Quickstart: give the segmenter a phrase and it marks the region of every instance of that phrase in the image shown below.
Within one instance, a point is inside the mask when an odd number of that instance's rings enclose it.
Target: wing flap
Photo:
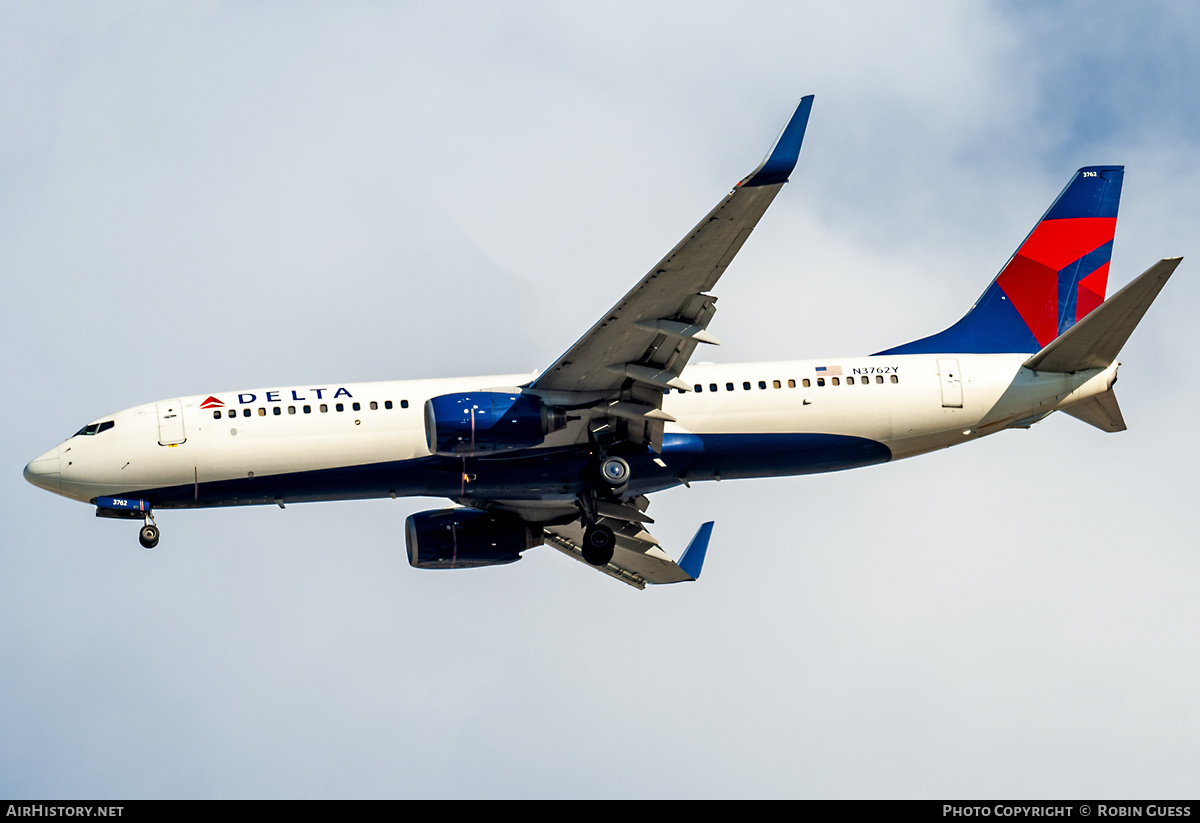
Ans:
[[[544,527],[546,543],[584,564],[638,589],[643,589],[648,584],[655,585],[690,581],[698,579],[712,531],[712,522],[703,524],[677,563],[662,549],[657,540],[638,523],[607,520],[607,524],[614,529],[617,538],[613,558],[605,567],[593,566],[583,559],[582,548],[584,529],[578,522]]]

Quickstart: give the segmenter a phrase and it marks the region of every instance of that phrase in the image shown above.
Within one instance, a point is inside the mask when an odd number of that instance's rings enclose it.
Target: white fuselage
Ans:
[[[97,433],[76,435],[32,461],[25,473],[32,483],[85,503],[100,497],[170,490],[156,506],[181,507],[421,494],[471,497],[483,467],[501,466],[504,461],[454,463],[454,472],[402,478],[409,461],[429,460],[423,411],[426,400],[443,394],[515,387],[529,382],[530,375],[497,376],[274,388],[185,397],[131,408],[95,420],[114,424]],[[731,434],[763,451],[760,467],[753,451],[741,451],[725,471],[718,457],[689,464],[664,447],[654,489],[700,479],[807,473],[903,458],[962,443],[1008,427],[1029,425],[1052,411],[1110,389],[1117,367],[1072,374],[1036,373],[1023,368],[1024,354],[875,356],[824,360],[689,366],[681,378],[700,390],[668,393],[662,409],[678,421],[666,425],[666,435],[693,435],[708,443]],[[771,444],[776,435],[822,435],[887,448],[865,462],[780,461]],[[575,494],[566,482],[548,472],[525,474],[514,484],[513,496],[547,499]],[[586,432],[578,425],[550,435],[539,453],[586,442]]]

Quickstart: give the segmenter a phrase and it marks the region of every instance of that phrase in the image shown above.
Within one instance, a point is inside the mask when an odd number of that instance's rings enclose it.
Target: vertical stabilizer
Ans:
[[[1093,166],[1080,169],[967,314],[947,330],[878,354],[971,353],[1036,353],[1104,302],[1123,177],[1123,166]]]

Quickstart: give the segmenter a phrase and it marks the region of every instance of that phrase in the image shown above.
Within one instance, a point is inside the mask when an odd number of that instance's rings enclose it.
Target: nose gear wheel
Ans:
[[[142,547],[146,549],[153,549],[158,545],[160,538],[160,533],[156,525],[147,522],[141,529],[139,533],[139,541]]]

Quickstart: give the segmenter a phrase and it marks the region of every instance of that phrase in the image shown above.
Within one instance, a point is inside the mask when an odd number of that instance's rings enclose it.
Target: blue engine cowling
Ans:
[[[565,426],[565,415],[546,406],[536,396],[518,393],[494,392],[471,392],[434,397],[425,403],[425,419],[427,442],[430,452],[450,456],[488,454],[537,447],[543,443],[546,435]]]
[[[496,514],[469,508],[448,508],[417,513],[406,519],[406,541],[410,564],[415,567],[438,569],[474,567],[506,564],[520,560],[520,553],[543,543],[543,532],[540,527],[532,526],[515,516],[501,513]]]

